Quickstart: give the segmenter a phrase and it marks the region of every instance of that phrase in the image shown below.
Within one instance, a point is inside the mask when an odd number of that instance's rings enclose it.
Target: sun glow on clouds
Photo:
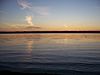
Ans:
[[[29,25],[32,26],[34,25],[32,21],[32,16],[26,16],[26,20]]]

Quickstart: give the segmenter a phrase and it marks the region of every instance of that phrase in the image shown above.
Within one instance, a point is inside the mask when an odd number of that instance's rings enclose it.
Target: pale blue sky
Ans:
[[[77,21],[80,25],[93,25],[95,24],[96,26],[100,26],[100,0],[21,0],[23,2],[27,2],[26,4],[26,6],[28,2],[29,3],[29,7],[32,7],[30,8],[24,7],[26,8],[21,7],[18,3],[18,1],[21,1],[19,0],[0,0],[0,22],[1,24],[6,23],[10,23],[21,24],[19,23],[23,24],[26,23],[25,20],[25,16],[33,16],[32,22],[35,24],[40,25],[40,24],[45,25],[45,24],[52,25],[63,25],[63,24],[70,25],[77,25]],[[60,24],[61,22],[62,24]]]

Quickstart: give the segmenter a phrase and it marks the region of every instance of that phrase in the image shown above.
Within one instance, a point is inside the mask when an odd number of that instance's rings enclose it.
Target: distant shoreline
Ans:
[[[0,74],[5,75],[68,75],[66,74],[70,75],[74,75],[72,74],[79,75],[100,75],[100,72],[85,72],[81,71],[67,70],[63,71],[60,73],[61,72],[51,71],[46,71],[40,72],[30,73],[20,72],[16,72],[8,71],[4,70],[6,71],[0,71]]]
[[[14,34],[27,33],[100,33],[100,31],[1,31],[0,34]]]

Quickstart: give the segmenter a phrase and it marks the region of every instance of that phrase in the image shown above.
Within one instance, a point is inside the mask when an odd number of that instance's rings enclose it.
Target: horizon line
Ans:
[[[0,31],[0,34],[5,34],[18,33],[100,33],[100,31],[92,31],[88,30],[90,31]]]

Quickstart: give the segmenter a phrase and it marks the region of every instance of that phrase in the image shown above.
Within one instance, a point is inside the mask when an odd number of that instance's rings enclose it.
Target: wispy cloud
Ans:
[[[49,14],[49,8],[46,6],[35,6],[28,2],[28,0],[17,0],[18,4],[19,5],[21,9],[29,9],[26,11],[33,13],[34,14],[35,13],[39,16],[48,16]]]
[[[34,8],[33,6],[33,11],[37,13],[38,15],[43,16],[48,16],[49,14],[49,8],[45,6],[35,6]]]
[[[26,0],[17,0],[19,6],[23,9],[31,9],[32,7],[31,3],[30,3]]]

